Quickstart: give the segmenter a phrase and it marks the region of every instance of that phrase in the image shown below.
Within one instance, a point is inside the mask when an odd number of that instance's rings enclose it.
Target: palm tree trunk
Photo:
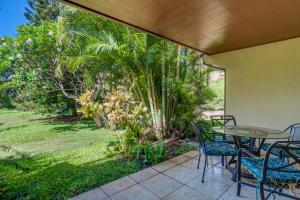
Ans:
[[[161,118],[161,122],[162,136],[164,137],[166,134],[166,125],[167,127],[166,120],[167,110],[166,106],[167,102],[167,94],[166,85],[167,87],[166,78],[166,69],[165,60],[164,56],[163,56],[162,77],[162,101],[161,106],[162,104]]]
[[[159,110],[157,106],[157,96],[155,92],[155,86],[153,83],[153,78],[151,70],[147,75],[147,93],[149,104],[152,120],[153,127],[155,130],[157,138],[161,138],[162,137],[161,130],[161,125],[160,121]]]
[[[133,92],[133,93],[135,97],[135,98],[142,102],[144,106],[147,106],[144,96],[142,92],[139,84],[137,80],[135,79],[137,78],[133,78],[131,82],[132,82],[132,84],[130,88],[130,91],[132,88]]]

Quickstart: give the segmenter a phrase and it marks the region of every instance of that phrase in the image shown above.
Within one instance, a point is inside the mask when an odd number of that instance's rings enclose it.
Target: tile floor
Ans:
[[[159,164],[145,169],[102,186],[72,198],[72,200],[155,200],[157,199],[168,200],[241,200],[256,199],[256,189],[244,186],[242,188],[241,197],[236,197],[236,183],[231,182],[231,176],[230,172],[221,166],[219,157],[209,158],[209,166],[205,175],[206,176],[205,183],[202,183],[201,180],[204,162],[201,161],[200,169],[195,168],[197,165],[198,151],[190,151],[190,152]],[[285,198],[277,198],[282,200]]]

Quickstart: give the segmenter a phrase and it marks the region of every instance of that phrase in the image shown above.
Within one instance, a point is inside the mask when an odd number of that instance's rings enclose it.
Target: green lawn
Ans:
[[[114,133],[106,129],[94,129],[93,122],[89,121],[75,122],[71,123],[54,121],[46,116],[25,112],[0,110],[0,145],[9,145],[14,149],[7,152],[0,149],[0,199],[65,199],[121,177],[139,170],[139,164],[133,161],[117,160],[113,157],[107,158],[105,154],[106,147],[116,140]]]

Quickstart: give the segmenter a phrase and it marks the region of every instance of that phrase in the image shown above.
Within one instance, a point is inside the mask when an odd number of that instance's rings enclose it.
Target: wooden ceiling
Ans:
[[[198,50],[207,54],[214,54],[258,45],[283,40],[300,36],[300,0],[63,0],[63,1],[78,7],[86,9],[126,24],[157,35],[178,43]]]

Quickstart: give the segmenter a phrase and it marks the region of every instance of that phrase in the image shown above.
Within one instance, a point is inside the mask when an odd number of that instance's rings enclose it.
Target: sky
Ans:
[[[27,0],[0,0],[0,37],[3,36],[9,36],[13,37],[16,36],[17,30],[16,32],[16,28],[18,25],[25,24],[28,22],[24,14],[25,7],[28,7]]]

